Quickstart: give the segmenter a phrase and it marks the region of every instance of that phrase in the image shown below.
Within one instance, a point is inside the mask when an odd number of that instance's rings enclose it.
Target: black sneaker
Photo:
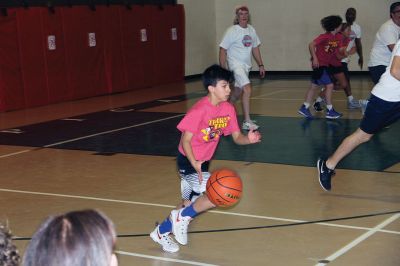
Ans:
[[[330,191],[331,189],[331,179],[332,177],[335,173],[335,171],[330,169],[326,166],[326,161],[321,159],[318,159],[317,164],[317,168],[318,172],[319,182],[322,188],[326,191]]]
[[[313,107],[316,112],[319,112],[323,111],[322,102],[314,102]]]

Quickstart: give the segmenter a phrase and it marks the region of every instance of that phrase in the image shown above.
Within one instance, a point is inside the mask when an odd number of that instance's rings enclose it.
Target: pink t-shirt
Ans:
[[[315,43],[316,49],[316,55],[318,59],[320,67],[321,66],[330,66],[328,65],[332,62],[334,55],[336,58],[336,50],[340,47],[342,40],[342,34],[338,33],[334,35],[333,33],[327,32],[328,33],[321,34],[315,39],[312,41]]]
[[[192,133],[193,135],[191,142],[192,149],[196,160],[207,161],[211,159],[222,135],[226,136],[240,130],[237,120],[236,113],[233,105],[228,102],[222,102],[217,106],[212,105],[209,100],[208,96],[201,99],[191,108],[180,122],[177,127],[182,132],[188,131]],[[184,155],[186,155],[182,146],[182,141],[179,142],[179,151]]]

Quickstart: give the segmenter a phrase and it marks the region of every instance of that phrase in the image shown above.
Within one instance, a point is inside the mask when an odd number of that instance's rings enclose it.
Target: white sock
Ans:
[[[310,104],[306,102],[303,103],[306,108],[308,109],[310,106]]]
[[[348,95],[348,102],[352,102],[354,98],[353,97],[351,94],[349,97]]]
[[[326,105],[326,106],[328,110],[332,110],[333,106],[332,104],[330,105]]]

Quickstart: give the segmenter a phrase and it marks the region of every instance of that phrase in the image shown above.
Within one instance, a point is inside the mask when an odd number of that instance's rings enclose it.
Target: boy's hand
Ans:
[[[251,144],[261,142],[261,136],[260,132],[255,130],[251,129],[248,134],[247,136],[249,140],[249,141]]]
[[[319,66],[319,62],[317,58],[315,57],[313,57],[312,60],[312,67],[314,68],[318,68]]]
[[[202,175],[202,173],[201,166],[204,161],[195,161],[193,165],[194,168],[198,174],[199,182],[199,184],[201,184],[203,180]]]

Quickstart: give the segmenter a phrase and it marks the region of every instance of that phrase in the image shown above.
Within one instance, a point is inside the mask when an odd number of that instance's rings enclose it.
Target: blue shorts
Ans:
[[[378,83],[380,78],[386,70],[387,66],[381,65],[376,65],[378,66],[374,66],[368,67],[371,78],[375,85],[376,84]]]
[[[360,124],[360,129],[369,134],[374,134],[383,128],[390,125],[397,121],[400,117],[400,102],[391,102],[385,101],[373,95],[371,95],[363,118]]]
[[[320,67],[318,68],[314,68],[313,71],[312,75],[311,80],[312,83],[318,85],[327,85],[333,83],[331,78],[327,67]]]

